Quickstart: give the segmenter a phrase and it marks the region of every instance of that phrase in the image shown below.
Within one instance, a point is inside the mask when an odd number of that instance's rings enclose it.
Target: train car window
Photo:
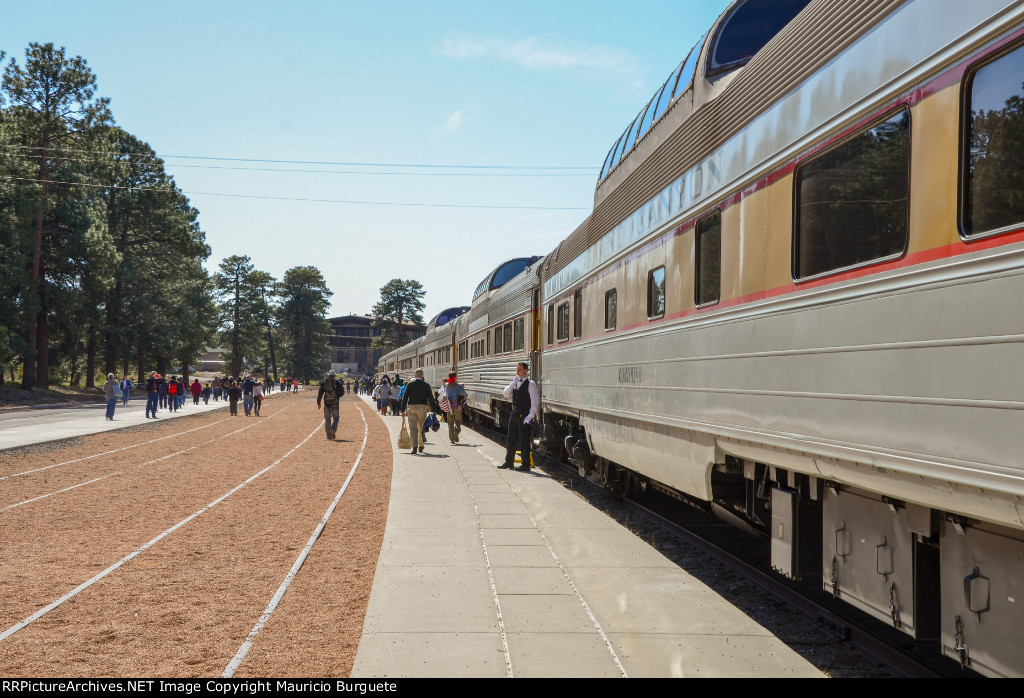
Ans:
[[[968,236],[1002,231],[1020,226],[1024,220],[1024,94],[1024,47],[1019,47],[980,68],[969,77],[964,120],[966,131],[964,161],[962,220],[964,234]]]
[[[503,337],[504,352],[507,353],[513,351],[513,345],[512,324],[507,322],[504,326]]]
[[[548,306],[548,312],[547,327],[548,331],[547,336],[547,341],[548,345],[554,344],[554,304]]]
[[[721,292],[721,212],[716,213],[698,222],[696,228],[695,242],[696,246],[695,301],[697,306],[719,302]]]
[[[604,179],[614,166],[614,160],[617,149],[621,141],[621,137],[617,140],[610,150],[607,157],[601,173],[600,178]]]
[[[707,74],[721,73],[744,65],[798,14],[811,0],[747,0],[736,4],[719,26],[709,58]]]
[[[910,112],[904,109],[801,165],[796,174],[796,203],[793,274],[795,279],[803,279],[901,254],[906,248],[908,236],[910,155]]]
[[[526,269],[531,262],[527,259],[516,259],[508,262],[500,267],[495,273],[490,285],[491,289],[496,289],[502,286]]]
[[[648,288],[648,297],[647,310],[648,318],[658,318],[664,316],[665,312],[665,269],[662,265],[649,273]]]
[[[676,83],[673,90],[672,99],[682,95],[691,85],[694,77],[697,60],[707,35],[706,31],[692,49],[683,63]]]
[[[582,290],[578,290],[574,293],[573,302],[573,337],[579,339],[582,335]]]
[[[570,314],[570,306],[569,302],[565,302],[558,307],[557,328],[557,337],[558,341],[563,341],[568,340],[569,336]]]
[[[487,332],[485,336],[485,340],[486,344],[484,356],[491,356],[491,333]]]
[[[608,168],[611,164],[611,155],[615,150],[615,145],[619,145],[617,139],[614,146],[613,144],[608,150],[608,155],[604,156],[604,163],[601,167],[601,173],[597,177],[598,181],[604,179],[604,175],[608,174]]]
[[[525,326],[525,322],[524,318],[519,318],[515,320],[513,327],[514,327],[514,343],[513,350],[518,351],[523,350],[525,346],[525,334],[524,330]]]
[[[617,289],[611,289],[605,293],[605,321],[604,325],[606,330],[615,330],[617,323]]]
[[[498,326],[494,329],[495,341],[495,354],[501,354],[503,345],[502,336],[502,326]]]
[[[612,162],[611,169],[614,169],[620,161],[625,151],[627,153],[629,149],[628,142],[628,135],[632,130],[635,123],[635,119],[626,130],[623,135],[616,149],[616,154]]]
[[[645,109],[640,112],[634,121],[626,137],[626,141],[623,147],[623,157],[631,151],[635,144],[639,125],[644,115]]]
[[[664,84],[661,89],[654,95],[649,103],[644,115],[643,119],[638,130],[637,141],[649,130],[654,118],[656,105],[664,89]]]
[[[662,89],[659,93],[654,108],[654,119],[658,118],[664,113],[672,99],[676,83],[678,82],[679,76],[685,64],[685,60],[673,70]]]

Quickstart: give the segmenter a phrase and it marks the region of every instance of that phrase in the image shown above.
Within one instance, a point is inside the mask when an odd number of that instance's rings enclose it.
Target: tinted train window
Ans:
[[[605,296],[605,330],[612,330],[616,328],[617,320],[617,289],[610,289]]]
[[[502,352],[503,345],[502,334],[502,326],[497,326],[494,331],[495,339],[495,353],[497,354]]]
[[[662,317],[665,313],[665,267],[661,266],[649,273],[648,290],[648,317],[653,318]]]
[[[738,4],[720,26],[709,58],[708,73],[739,67],[747,62],[802,10],[810,0],[748,0]]]
[[[967,96],[965,125],[967,129],[964,183],[963,228],[967,236],[1021,225],[1024,220],[1024,84],[1024,47],[1020,47],[981,68],[971,76]]]
[[[721,288],[721,213],[719,212],[702,220],[697,223],[695,236],[697,269],[695,275],[696,279],[695,298],[696,305],[701,305],[718,302],[720,298]]]
[[[493,290],[502,286],[519,274],[529,266],[529,261],[524,259],[519,259],[511,261],[504,265],[495,273],[490,285]]]
[[[503,338],[503,348],[505,353],[511,352],[513,349],[512,323],[507,323],[504,325]]]
[[[796,176],[796,233],[794,243],[794,278],[806,278],[899,254],[907,247],[908,231],[910,152],[910,113],[906,109],[816,157],[800,167]]]
[[[548,305],[548,315],[547,326],[548,324],[547,343],[550,345],[554,343],[554,305]]]
[[[516,351],[523,350],[525,345],[524,326],[524,318],[520,318],[514,321],[514,333],[513,331],[514,341],[513,350]]]

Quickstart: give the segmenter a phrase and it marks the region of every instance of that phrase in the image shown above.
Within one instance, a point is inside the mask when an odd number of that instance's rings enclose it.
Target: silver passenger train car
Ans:
[[[542,394],[541,440],[595,481],[620,490],[652,488],[701,505],[769,540],[772,564],[784,576],[817,576],[826,591],[914,637],[935,640],[938,651],[986,675],[1024,676],[1024,310],[1024,3],[1010,0],[736,0],[708,31],[611,146],[601,168],[592,214],[551,253],[500,286],[490,274],[455,327],[454,356],[475,413],[502,422],[501,388],[527,354]]]

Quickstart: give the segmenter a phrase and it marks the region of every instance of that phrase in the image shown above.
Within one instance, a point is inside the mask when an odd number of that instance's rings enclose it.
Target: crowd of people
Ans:
[[[264,396],[276,390],[298,392],[299,380],[283,376],[278,383],[268,377],[261,379],[246,373],[243,377],[218,376],[203,383],[196,377],[189,385],[183,376],[164,376],[153,371],[145,382],[146,406],[146,418],[156,419],[158,410],[179,411],[190,396],[194,405],[198,405],[201,399],[207,405],[211,398],[216,402],[222,399],[228,402],[231,416],[238,416],[238,402],[241,402],[245,416],[259,416]],[[134,384],[126,374],[120,382],[110,372],[103,387],[107,407],[105,418],[113,421],[117,402],[127,405]]]
[[[422,370],[416,370],[412,380],[407,382],[397,373],[392,377],[385,374],[376,383],[371,379],[365,379],[354,382],[354,389],[371,397],[382,416],[400,416],[408,418],[412,445],[411,454],[423,453],[426,433],[430,430],[438,431],[442,422],[447,423],[449,440],[453,444],[458,443],[463,421],[463,408],[468,399],[465,388],[457,382],[457,371],[451,371],[448,377],[435,392],[425,380]]]
[[[408,419],[412,454],[423,454],[426,434],[431,429],[437,431],[440,426],[438,415],[448,426],[448,437],[452,445],[459,443],[463,420],[463,411],[468,401],[467,391],[458,381],[457,372],[453,370],[435,392],[425,380],[423,370],[417,369],[412,380],[405,383],[397,372],[393,378],[386,374],[368,390],[382,416],[401,416]],[[539,392],[535,383],[528,378],[528,365],[524,362],[517,365],[516,375],[502,393],[511,403],[506,458],[500,468],[529,471],[532,463],[532,430],[540,405]],[[514,466],[517,451],[520,455],[520,467]]]

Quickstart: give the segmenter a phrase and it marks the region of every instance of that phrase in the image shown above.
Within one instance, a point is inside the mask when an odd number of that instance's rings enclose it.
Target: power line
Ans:
[[[190,155],[153,155],[146,153],[128,153],[112,151],[72,149],[61,152],[107,155],[114,156],[155,158],[166,159],[170,158],[179,159],[236,162],[247,162],[273,164],[288,164],[361,167],[395,167],[441,169],[484,169],[527,170],[580,170],[595,173],[599,168],[591,166],[555,166],[487,165],[404,163],[362,162],[338,161],[316,161],[225,157]],[[1,147],[22,150],[42,150],[41,146],[6,145]]]
[[[542,178],[593,177],[593,173],[579,172],[516,172],[508,173],[486,172],[416,172],[308,169],[246,167],[236,166],[174,163],[167,166],[174,168],[191,168],[217,170],[313,174],[328,174],[374,176],[448,177],[499,178]],[[57,158],[63,162],[70,162],[90,164],[115,164],[115,161],[92,158],[73,158],[60,156]],[[153,164],[155,160],[135,161],[127,164]]]
[[[460,204],[355,200],[324,199],[245,194],[185,191],[166,188],[134,187],[125,186],[51,180],[46,180],[47,184],[76,186],[133,191],[150,191],[172,193],[176,191],[191,196],[206,196],[319,203],[408,207],[514,210],[547,210],[570,211],[589,211],[589,208],[579,207],[529,206],[470,204]],[[41,184],[45,180],[0,175],[3,179]]]

